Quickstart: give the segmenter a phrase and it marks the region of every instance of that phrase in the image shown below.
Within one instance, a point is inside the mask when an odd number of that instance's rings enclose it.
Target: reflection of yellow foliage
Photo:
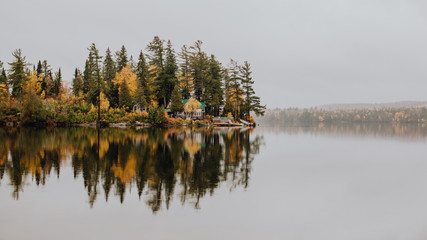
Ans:
[[[187,139],[184,140],[184,146],[187,151],[190,155],[194,155],[199,151],[201,150],[200,142],[196,141],[197,140],[187,138]]]
[[[129,89],[130,95],[133,96],[134,96],[135,93],[137,88],[137,76],[129,65],[128,65],[122,69],[119,73],[116,73],[116,75],[113,81],[115,84],[119,84],[119,86],[121,86],[122,82],[124,82],[125,81]],[[120,87],[119,88],[119,91],[121,91]]]
[[[109,148],[109,144],[108,139],[104,138],[102,139],[100,139],[99,146],[99,157],[102,158],[103,158],[105,154],[108,150]]]
[[[131,182],[132,178],[135,176],[136,172],[135,167],[136,169],[136,161],[135,157],[131,154],[127,160],[125,165],[124,170],[120,164],[120,158],[118,166],[116,165],[113,166],[111,170],[113,171],[115,177],[121,179],[119,180],[123,183],[127,183]]]

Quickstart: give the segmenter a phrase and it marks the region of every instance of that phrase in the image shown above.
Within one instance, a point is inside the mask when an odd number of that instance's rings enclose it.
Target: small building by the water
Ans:
[[[141,104],[135,104],[133,107],[133,111],[147,111],[147,108],[144,106],[139,105]]]
[[[205,102],[200,102],[202,101],[194,100],[197,101],[199,103],[199,107],[196,109],[192,111],[188,111],[178,112],[176,115],[176,117],[179,117],[185,119],[194,119],[192,120],[199,119],[204,119],[206,115],[206,106]],[[174,117],[174,113],[170,111],[170,108],[172,103],[170,102],[167,107],[166,112],[167,112],[169,116]],[[189,109],[185,106],[189,103],[189,99],[184,99],[183,101],[184,109]]]

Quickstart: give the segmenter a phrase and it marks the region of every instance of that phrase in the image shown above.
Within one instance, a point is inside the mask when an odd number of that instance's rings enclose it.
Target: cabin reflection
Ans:
[[[163,208],[168,209],[175,196],[183,204],[190,203],[196,208],[200,207],[200,199],[208,194],[212,195],[222,182],[228,182],[232,189],[240,186],[244,188],[248,188],[252,162],[262,143],[262,138],[258,136],[251,138],[252,129],[228,129],[222,130],[203,128],[198,129],[182,128],[161,129],[157,128],[125,129],[108,128],[99,130],[88,128],[63,128],[47,129],[25,128],[0,128],[0,141],[4,143],[0,147],[0,182],[9,181],[13,188],[12,195],[16,200],[29,182],[46,185],[46,178],[52,175],[60,177],[62,168],[67,165],[72,167],[75,179],[82,179],[87,192],[90,205],[94,205],[100,195],[107,201],[113,194],[123,202],[129,189],[136,188],[140,199],[145,202],[155,213]]]

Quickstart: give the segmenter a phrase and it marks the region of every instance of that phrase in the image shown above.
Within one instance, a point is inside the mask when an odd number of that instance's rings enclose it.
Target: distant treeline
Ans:
[[[356,137],[360,136],[363,137],[367,136],[371,137],[393,139],[398,139],[414,141],[427,141],[427,123],[414,124],[412,123],[343,123],[339,124],[331,123],[294,123],[284,125],[274,124],[263,126],[262,131],[278,134],[283,134],[283,133],[291,135],[307,134],[314,135],[327,135],[337,137]]]
[[[343,123],[347,122],[356,123],[368,123],[372,122],[383,123],[425,123],[427,119],[427,108],[403,108],[401,109],[386,109],[364,110],[363,109],[357,110],[334,110],[332,111],[316,109],[294,109],[272,110],[266,111],[265,116],[258,119],[258,122],[283,124],[294,123]]]
[[[179,53],[175,53],[171,41],[165,41],[156,36],[146,47],[144,53],[141,49],[137,58],[129,57],[125,46],[113,53],[108,47],[102,57],[94,42],[88,49],[89,53],[84,65],[84,69],[75,68],[71,89],[64,86],[61,69],[54,71],[46,60],[42,60],[35,64],[28,64],[20,48],[12,53],[14,60],[8,64],[8,70],[0,60],[0,120],[8,121],[41,122],[51,121],[56,122],[77,123],[93,121],[98,113],[99,107],[102,120],[109,121],[126,121],[125,114],[131,112],[134,106],[140,106],[144,108],[158,108],[161,113],[168,107],[174,112],[184,111],[183,100],[192,97],[206,104],[206,114],[217,116],[221,112],[225,115],[231,114],[235,117],[249,117],[250,113],[263,114],[265,108],[260,102],[260,98],[256,96],[253,87],[252,73],[250,65],[246,60],[242,65],[233,60],[226,66],[222,65],[213,54],[206,53],[202,48],[202,41],[197,41],[191,46],[182,46]]]

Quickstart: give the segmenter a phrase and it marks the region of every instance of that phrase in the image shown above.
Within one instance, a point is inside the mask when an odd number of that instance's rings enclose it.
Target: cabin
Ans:
[[[192,112],[185,111],[183,112],[178,112],[176,116],[185,119],[191,119],[195,120],[198,119],[204,119],[206,115],[206,106],[205,102],[201,102],[197,100],[196,101],[200,103],[200,106]],[[170,111],[171,103],[172,102],[170,102],[167,107],[166,112],[167,112],[169,116],[173,117],[173,113]],[[183,101],[184,109],[186,109],[186,104],[188,104],[189,100],[190,99],[184,99]]]
[[[135,104],[133,107],[133,111],[147,111],[147,108],[144,106],[140,106],[140,104]]]

